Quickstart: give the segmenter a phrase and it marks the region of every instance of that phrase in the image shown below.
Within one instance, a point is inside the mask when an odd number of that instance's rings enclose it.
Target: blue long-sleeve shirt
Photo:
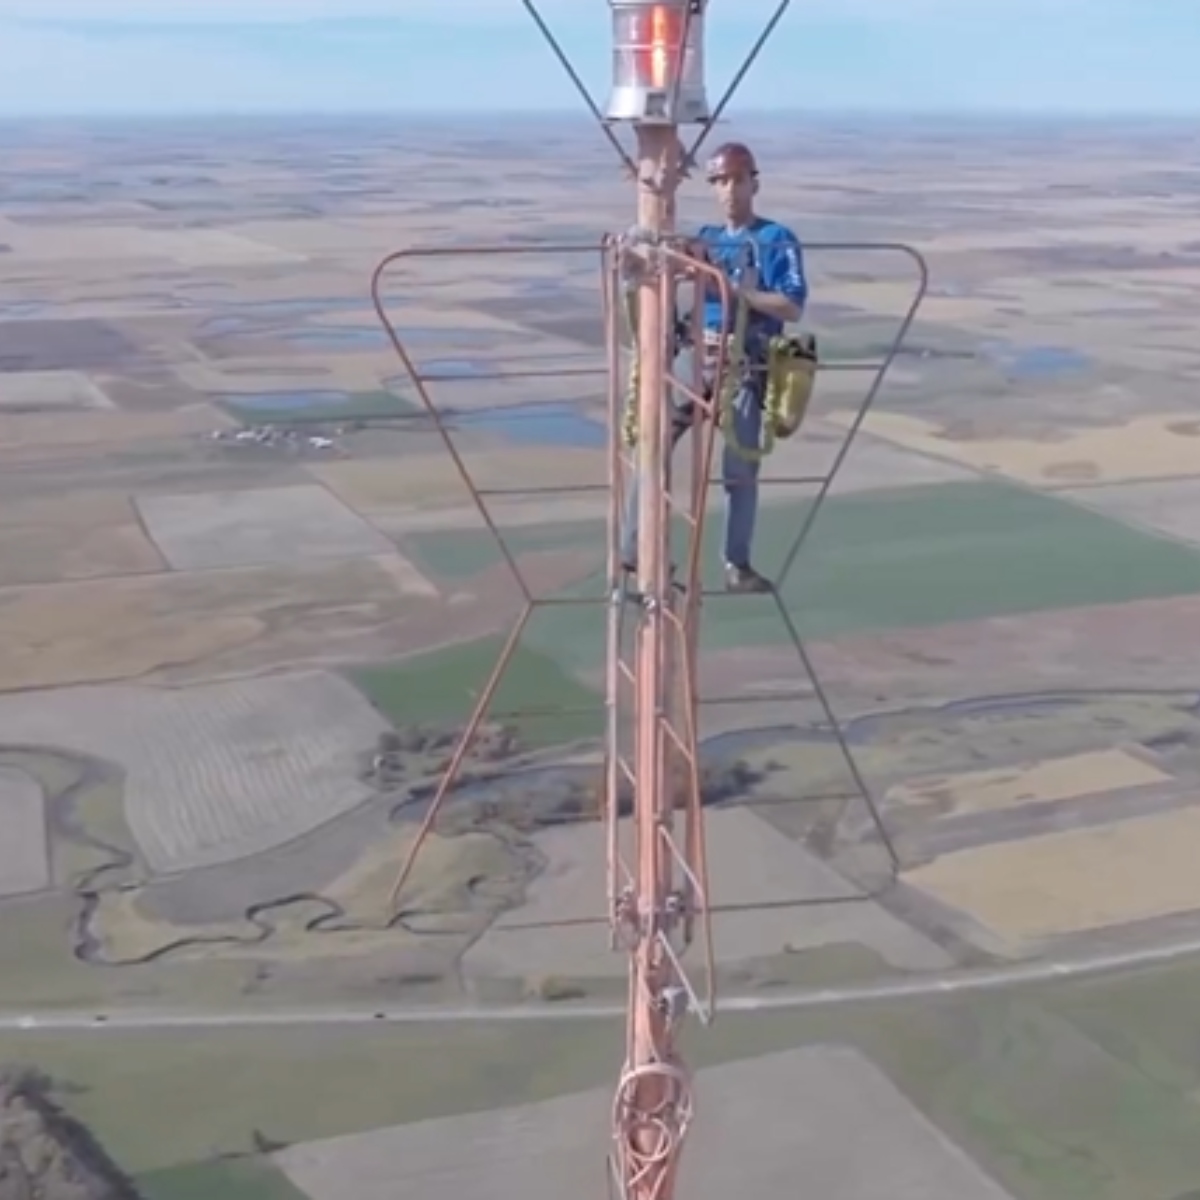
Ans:
[[[721,269],[736,287],[748,266],[758,269],[758,291],[783,294],[803,310],[808,298],[808,287],[802,246],[794,233],[782,224],[764,217],[756,217],[746,229],[733,231],[717,225],[705,225],[697,235],[707,249],[710,261]],[[764,340],[783,332],[783,321],[752,309],[748,313],[747,338],[752,341]],[[705,327],[715,331],[722,327],[722,308],[720,297],[713,291],[705,299]]]

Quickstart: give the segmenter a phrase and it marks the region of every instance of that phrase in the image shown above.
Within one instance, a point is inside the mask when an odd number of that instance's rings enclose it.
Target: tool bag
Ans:
[[[764,409],[775,439],[791,438],[800,428],[806,415],[813,395],[819,363],[817,339],[810,331],[798,334],[773,338],[768,347],[767,371],[768,375],[764,398]]]

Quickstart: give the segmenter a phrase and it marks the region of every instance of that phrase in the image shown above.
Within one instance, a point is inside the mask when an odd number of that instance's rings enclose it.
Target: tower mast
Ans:
[[[708,0],[609,0],[613,24],[613,86],[606,112],[601,112],[532,0],[521,1],[638,186],[637,225],[621,239],[605,238],[606,332],[610,381],[610,578],[616,586],[608,639],[608,754],[605,809],[609,825],[610,916],[615,940],[630,956],[626,1058],[614,1105],[612,1176],[620,1200],[673,1200],[680,1153],[692,1114],[691,1079],[677,1052],[679,1021],[691,1011],[706,1019],[712,1010],[713,956],[700,788],[697,674],[701,548],[708,487],[717,435],[714,402],[705,396],[695,362],[690,384],[674,375],[677,279],[686,272],[694,286],[691,327],[694,341],[703,334],[699,316],[705,294],[718,295],[727,325],[734,305],[729,281],[718,268],[692,259],[676,234],[678,184],[792,0],[778,0],[773,14],[715,107],[708,106],[704,85],[703,26]],[[636,471],[639,476],[637,577],[632,597],[619,582],[623,573],[619,555],[623,461],[616,289],[626,250],[642,263],[636,283]],[[392,901],[396,910],[414,862],[451,790],[534,609],[543,603],[522,583],[526,603],[464,730],[394,885]],[[521,576],[417,368],[385,313],[380,281],[392,261],[417,255],[514,254],[524,247],[502,246],[398,252],[380,262],[371,285],[376,311],[432,421],[517,581]],[[670,393],[685,395],[703,421],[693,432],[690,502],[672,502]],[[680,958],[700,925],[710,983],[706,999],[690,984]],[[631,788],[633,852],[627,862],[620,851],[617,825]],[[632,661],[624,660],[624,612],[637,608]],[[631,123],[636,137],[636,157],[629,156],[610,126]],[[683,149],[680,126],[701,126],[694,143]],[[710,392],[720,395],[726,363],[717,362]],[[623,755],[621,742],[632,726],[632,755]],[[582,247],[548,246],[542,252],[568,252]],[[683,589],[676,585],[675,566],[683,568]],[[673,547],[672,526],[686,534]]]
[[[690,920],[688,887],[673,832],[686,767],[695,754],[695,693],[683,680],[692,674],[679,659],[689,657],[688,639],[678,635],[692,623],[676,609],[696,602],[680,596],[673,585],[669,396],[674,356],[676,276],[680,257],[676,242],[676,200],[684,155],[678,132],[681,121],[703,123],[710,117],[703,86],[702,41],[703,0],[611,0],[614,26],[614,82],[607,119],[633,123],[636,138],[637,220],[628,249],[639,255],[634,352],[638,366],[636,471],[639,476],[636,603],[638,610],[631,672],[633,753],[628,783],[632,785],[633,852],[628,885],[619,895],[613,921],[631,954],[626,1062],[615,1105],[613,1175],[624,1200],[670,1200],[691,1106],[690,1081],[675,1048],[676,1025],[687,1009],[688,989],[670,942]],[[610,819],[615,820],[620,803],[609,797]],[[609,645],[610,662],[621,656],[621,646]],[[620,640],[619,621],[609,635]]]

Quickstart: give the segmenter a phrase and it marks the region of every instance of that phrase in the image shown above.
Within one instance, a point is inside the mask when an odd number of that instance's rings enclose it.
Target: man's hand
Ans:
[[[709,262],[708,248],[702,239],[692,239],[684,240],[679,246],[684,255],[689,259],[698,264]],[[702,274],[694,267],[684,267],[681,272],[687,277],[696,278]]]
[[[786,323],[797,321],[801,318],[802,313],[800,308],[783,294],[774,292],[765,292],[760,289],[759,270],[753,266],[746,266],[736,288],[739,298],[756,311]]]

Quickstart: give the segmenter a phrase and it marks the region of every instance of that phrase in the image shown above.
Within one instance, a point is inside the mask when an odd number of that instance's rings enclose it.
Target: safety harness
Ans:
[[[818,361],[817,343],[814,334],[778,335],[767,341],[764,363],[748,361],[746,338],[750,308],[744,300],[738,301],[732,333],[721,343],[720,335],[698,348],[715,367],[725,355],[721,390],[715,405],[718,425],[731,450],[745,461],[761,461],[773,451],[777,440],[789,439],[801,427],[814,390]],[[737,439],[732,407],[750,375],[762,371],[765,375],[761,392],[764,417],[758,446],[742,446]],[[635,352],[632,358],[622,425],[623,442],[629,450],[637,444],[640,366]],[[636,352],[638,320],[636,292],[625,291],[624,316],[631,344]],[[674,348],[676,356],[690,339],[685,326],[676,320]]]

